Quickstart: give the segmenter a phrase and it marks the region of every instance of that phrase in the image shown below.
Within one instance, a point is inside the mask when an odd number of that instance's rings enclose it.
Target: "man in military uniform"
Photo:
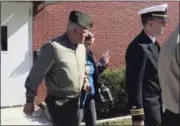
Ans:
[[[69,21],[67,25],[67,30],[62,36],[58,37],[47,43],[42,46],[40,53],[35,62],[25,83],[26,91],[26,103],[24,107],[24,112],[27,114],[32,114],[34,110],[34,106],[33,102],[37,92],[37,88],[40,83],[44,77],[46,82],[47,90],[47,95],[45,101],[52,120],[53,126],[72,126],[77,125],[77,114],[79,102],[79,95],[85,79],[85,62],[86,52],[84,44],[85,39],[89,34],[89,30],[93,24],[92,19],[86,14],[82,12],[78,11],[72,11],[69,16]]]
[[[158,57],[160,48],[156,40],[156,36],[161,35],[167,23],[167,4],[162,4],[164,5],[159,5],[143,9],[137,13],[141,16],[142,26],[143,24],[143,29],[140,34],[136,36],[132,42],[129,45],[126,52],[126,83],[128,96],[128,100],[131,114],[132,115],[133,125],[138,125],[153,126],[157,126],[161,124],[162,107],[161,92],[158,77],[157,69]]]
[[[163,118],[163,122],[164,126],[180,126],[180,47],[179,43],[180,41],[179,39],[180,35],[179,30],[180,24],[178,24],[174,32],[172,32],[172,33],[168,39],[162,46],[159,57],[158,71],[159,79],[162,90],[162,98],[165,109],[165,112]]]

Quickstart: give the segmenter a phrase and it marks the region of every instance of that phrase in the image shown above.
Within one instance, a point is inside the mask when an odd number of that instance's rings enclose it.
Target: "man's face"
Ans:
[[[82,28],[84,27],[80,27],[76,29],[76,34],[75,32],[78,43],[84,43],[86,35],[87,36],[89,32],[89,30]]]
[[[165,26],[166,28],[167,22],[168,20],[165,18],[153,18],[151,21],[151,25],[152,31],[154,35],[159,35],[163,34],[164,30]]]

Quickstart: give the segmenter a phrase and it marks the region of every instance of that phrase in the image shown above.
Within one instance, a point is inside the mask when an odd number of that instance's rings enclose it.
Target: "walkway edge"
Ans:
[[[110,122],[117,121],[118,119],[118,121],[126,119],[131,119],[131,116],[120,116],[122,117],[118,117],[106,119],[98,120],[97,121],[96,120],[97,124],[105,123],[106,122]],[[84,126],[86,124],[84,122],[80,124],[80,126]]]

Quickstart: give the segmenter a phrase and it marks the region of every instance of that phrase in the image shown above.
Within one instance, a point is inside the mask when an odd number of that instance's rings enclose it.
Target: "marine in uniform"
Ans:
[[[132,114],[133,125],[139,125],[152,126],[156,126],[161,125],[162,109],[161,89],[159,83],[157,70],[158,64],[158,59],[160,47],[155,37],[163,34],[163,31],[167,23],[167,11],[168,7],[167,3],[162,5],[158,5],[146,8],[139,11],[138,12],[141,18],[143,28],[140,34],[138,34],[128,46],[125,57],[126,63],[126,85],[128,96],[128,100],[131,116]]]
[[[92,19],[86,14],[82,12],[78,11],[72,11],[69,16],[69,21],[67,25],[67,30],[63,35],[53,39],[53,40],[44,44],[40,50],[40,54],[35,61],[33,66],[27,78],[25,83],[26,93],[26,103],[24,107],[24,111],[26,114],[30,114],[34,111],[34,107],[33,102],[35,97],[37,93],[37,87],[41,82],[44,77],[47,89],[47,95],[45,101],[52,120],[53,126],[73,126],[77,125],[77,114],[79,106],[79,98],[80,92],[84,82],[85,76],[86,51],[84,44],[84,39],[88,36],[89,30],[92,27],[93,23]]]

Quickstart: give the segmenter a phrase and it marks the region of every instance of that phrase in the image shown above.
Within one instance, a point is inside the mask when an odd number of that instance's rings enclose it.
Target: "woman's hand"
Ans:
[[[89,93],[91,89],[91,87],[89,83],[88,78],[85,78],[83,88],[84,91],[86,91],[86,93]]]

